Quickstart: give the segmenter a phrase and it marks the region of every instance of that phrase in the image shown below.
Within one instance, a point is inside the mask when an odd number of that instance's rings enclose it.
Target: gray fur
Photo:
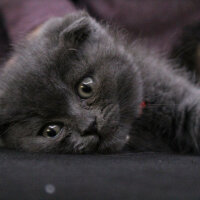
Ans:
[[[101,152],[106,153],[120,151],[127,145],[136,151],[174,151],[199,153],[199,125],[200,93],[198,88],[190,83],[187,79],[181,76],[163,59],[157,57],[155,52],[147,51],[139,45],[128,45],[115,35],[106,27],[102,26],[84,12],[80,12],[61,18],[53,18],[44,25],[36,37],[20,43],[13,52],[14,62],[5,67],[0,78],[0,119],[1,137],[5,146],[28,151],[34,151],[74,153]],[[96,82],[94,95],[88,99],[81,99],[77,94],[77,86],[84,77],[91,76]],[[50,122],[61,122],[65,125],[61,135],[55,138],[46,138],[39,134],[42,127]],[[84,135],[95,118],[97,129],[95,134]],[[141,112],[140,105],[143,100],[147,105]]]

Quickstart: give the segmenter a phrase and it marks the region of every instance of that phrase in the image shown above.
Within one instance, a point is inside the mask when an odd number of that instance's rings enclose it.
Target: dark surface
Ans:
[[[63,199],[67,200],[76,199],[86,200],[107,199],[159,199],[200,199],[200,157],[194,156],[184,156],[164,154],[146,153],[127,153],[112,155],[70,155],[34,154],[24,153],[0,149],[0,200],[9,199],[31,200],[34,199],[40,200]],[[52,195],[45,191],[46,184],[52,184],[56,188]]]

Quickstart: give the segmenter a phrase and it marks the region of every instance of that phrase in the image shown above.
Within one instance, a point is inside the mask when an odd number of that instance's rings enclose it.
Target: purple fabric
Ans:
[[[133,39],[140,37],[148,46],[153,46],[161,51],[166,53],[170,51],[172,46],[179,36],[181,31],[184,26],[195,22],[200,21],[200,0],[163,0],[165,1],[157,0],[124,0],[126,1],[118,0],[100,0],[96,1],[92,0],[83,0],[85,1],[80,1],[82,6],[87,7],[91,14],[95,16],[99,19],[102,19],[116,24],[123,28],[127,29],[131,34]]]
[[[74,6],[72,5],[70,1],[62,0],[1,0],[0,3],[0,7],[2,11],[4,17],[7,30],[10,38],[13,43],[17,42],[17,41],[25,36],[29,31],[49,18],[55,16],[62,16],[66,14],[75,10]]]
[[[62,16],[75,10],[80,7],[84,7],[94,16],[98,19],[102,19],[116,24],[120,27],[127,29],[130,33],[133,39],[140,37],[148,46],[152,46],[166,53],[170,51],[174,43],[179,36],[183,27],[190,24],[200,21],[200,0],[167,0],[163,1],[159,0],[131,0],[127,1],[117,0],[76,0],[76,6],[69,0],[0,0],[0,13],[4,17],[0,19],[4,21],[6,31],[11,43],[15,43],[26,35],[31,30],[48,19],[53,16]],[[0,55],[4,55],[1,52],[5,51],[5,41],[9,42],[5,38],[5,34],[1,34],[3,28],[0,22]]]

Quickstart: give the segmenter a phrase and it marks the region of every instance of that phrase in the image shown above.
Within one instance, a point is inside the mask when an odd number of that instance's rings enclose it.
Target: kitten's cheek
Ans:
[[[121,151],[126,145],[129,141],[130,138],[129,133],[129,128],[125,127],[127,128],[119,128],[115,133],[109,134],[109,136],[105,138],[101,138],[103,139],[101,140],[98,148],[98,152],[103,153],[112,153]]]

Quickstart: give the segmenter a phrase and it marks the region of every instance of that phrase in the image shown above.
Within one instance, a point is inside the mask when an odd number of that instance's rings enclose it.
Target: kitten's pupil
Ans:
[[[91,93],[92,91],[91,87],[90,87],[86,85],[82,85],[81,88],[83,92],[87,93]]]
[[[59,134],[61,130],[61,126],[57,125],[50,125],[46,127],[43,132],[43,136],[48,137],[54,137]]]
[[[55,137],[57,134],[55,130],[50,128],[48,129],[47,130],[47,135],[50,137]]]

